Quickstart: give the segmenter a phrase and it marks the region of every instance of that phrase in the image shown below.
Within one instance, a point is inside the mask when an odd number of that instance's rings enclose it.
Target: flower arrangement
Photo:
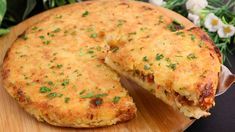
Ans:
[[[224,0],[226,1],[220,0],[164,0],[149,0],[150,3],[156,5],[165,7],[175,11],[181,14],[186,17],[190,20],[196,25],[200,27],[205,31],[206,31],[213,41],[223,54],[223,61],[228,60],[227,55],[229,52],[231,55],[234,50],[235,49],[231,49],[231,44],[235,44],[235,26],[234,28],[235,22],[235,1],[233,0]]]

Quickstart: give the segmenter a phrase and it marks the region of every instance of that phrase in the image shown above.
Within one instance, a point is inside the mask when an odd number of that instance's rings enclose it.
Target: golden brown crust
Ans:
[[[176,108],[180,109],[186,116],[198,118],[208,115],[208,111],[214,104],[214,98],[218,82],[218,73],[220,72],[221,56],[219,51],[207,34],[184,18],[165,9],[145,4],[145,5],[136,8],[136,10],[146,10],[145,15],[140,18],[132,18],[129,16],[130,19],[134,19],[130,29],[127,21],[127,23],[120,32],[128,37],[126,40],[122,35],[122,40],[127,42],[123,45],[115,45],[120,48],[116,53],[110,52],[106,59],[106,63],[121,74],[137,81],[145,81],[140,85],[151,91],[159,98]],[[141,30],[135,27],[136,25],[140,25]],[[154,18],[155,21],[149,21]],[[131,33],[131,37],[128,35],[128,33]]]
[[[216,54],[217,54],[217,56],[220,60],[221,64],[222,62],[222,54],[221,54],[219,49],[211,39],[208,35],[209,34],[206,34],[203,30],[198,27],[193,27],[188,30],[193,32],[198,36],[200,36],[201,40],[205,42],[208,42],[206,43],[208,47],[210,47],[209,49]]]
[[[187,31],[194,26],[189,21],[170,11],[144,3],[125,0],[96,0],[62,7],[40,22],[31,27],[25,32],[26,38],[23,36],[17,40],[10,49],[8,54],[4,60],[2,73],[4,86],[9,93],[23,106],[26,111],[35,116],[38,120],[47,122],[53,125],[72,127],[96,127],[110,125],[120,122],[126,121],[134,118],[136,112],[136,108],[131,99],[119,83],[119,78],[116,73],[104,64],[103,60],[109,58],[118,64],[118,66],[127,71],[140,70],[139,77],[150,83],[149,87],[155,95],[174,107],[188,110],[183,104],[191,104],[192,99],[194,103],[193,109],[196,113],[187,113],[187,116],[199,118],[202,115],[209,115],[198,107],[199,101],[203,108],[207,110],[212,106],[215,92],[218,81],[219,64],[218,59],[219,53],[208,38],[204,33],[196,34],[202,30],[194,31]],[[144,70],[144,64],[141,59],[146,55],[149,55],[150,61],[154,60],[157,53],[164,54],[166,61],[160,63],[167,67],[150,70]],[[176,53],[181,53],[185,57],[190,54],[189,46],[195,47],[195,53],[199,58],[195,61],[186,61],[176,57]],[[184,32],[186,36],[195,35],[196,41],[174,35],[180,31]],[[177,97],[175,91],[180,95],[179,99],[181,103],[175,104],[171,104]],[[200,39],[208,46],[198,49]],[[181,93],[181,86],[189,88],[187,93]],[[169,27],[175,19],[184,25],[177,24]],[[179,63],[174,73],[168,68],[174,69],[174,64]],[[176,28],[176,32],[171,32],[169,28]],[[202,68],[206,65],[213,65],[213,67],[209,66],[205,69]],[[164,93],[175,95],[166,97]],[[152,87],[157,81],[157,86],[153,88]],[[188,93],[193,97],[188,99]],[[180,46],[174,42],[182,43]],[[198,111],[203,113],[195,115]],[[200,75],[205,76],[198,79]],[[166,54],[165,49],[169,49]],[[157,50],[155,45],[159,46]],[[161,45],[167,44],[165,47]],[[185,72],[185,76],[181,74]]]
[[[31,27],[21,36],[14,42],[13,46],[9,49],[7,54],[4,59],[2,72],[3,80],[3,85],[10,95],[15,98],[24,109],[39,120],[58,126],[73,127],[98,127],[110,125],[130,120],[136,116],[136,108],[131,98],[123,87],[119,84],[119,78],[115,72],[105,65],[103,61],[106,50],[105,44],[101,43],[106,34],[103,30],[97,29],[97,37],[90,37],[93,32],[88,32],[83,28],[89,28],[92,23],[99,24],[102,19],[95,21],[92,19],[83,17],[83,13],[87,10],[95,14],[96,12],[92,11],[93,7],[98,7],[103,3],[97,2],[84,2],[86,3],[76,4],[65,8],[55,12],[46,18]],[[84,5],[92,6],[87,9]],[[106,11],[101,9],[102,13]],[[76,21],[72,21],[76,18]]]

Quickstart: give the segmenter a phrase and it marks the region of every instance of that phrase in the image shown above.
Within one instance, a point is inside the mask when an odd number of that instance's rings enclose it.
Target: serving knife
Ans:
[[[235,81],[235,74],[231,74],[233,73],[226,67],[227,66],[221,65],[221,71],[219,77],[220,77],[218,86],[216,94],[216,96],[218,96],[226,92],[231,86]]]

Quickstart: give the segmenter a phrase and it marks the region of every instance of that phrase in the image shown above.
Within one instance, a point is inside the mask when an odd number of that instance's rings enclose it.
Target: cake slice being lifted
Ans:
[[[131,37],[131,41],[125,43],[119,44],[121,40],[112,41],[109,44],[111,48],[117,50],[111,50],[105,59],[105,63],[122,75],[132,80],[155,95],[155,96],[171,106],[180,111],[187,117],[198,118],[205,116],[210,115],[209,110],[214,104],[214,99],[216,90],[218,83],[218,74],[220,71],[220,55],[207,35],[200,29],[195,27],[196,28],[182,29],[175,31],[169,31],[169,28],[161,31],[150,31],[148,37],[143,37],[141,32],[137,32]],[[174,23],[175,19],[171,22]]]

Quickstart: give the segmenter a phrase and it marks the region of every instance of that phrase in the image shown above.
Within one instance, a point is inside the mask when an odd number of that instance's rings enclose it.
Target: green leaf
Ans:
[[[72,3],[76,3],[76,0],[69,0],[67,1],[71,4]]]
[[[94,95],[91,91],[91,93],[89,93],[85,95],[79,96],[82,98],[90,98],[94,97]]]
[[[0,29],[0,36],[7,34],[10,30],[8,29]]]
[[[6,0],[0,0],[0,26],[1,24],[1,23],[5,14],[6,10],[6,6],[7,6]],[[1,34],[1,33],[0,32],[0,34]]]
[[[51,91],[51,89],[45,86],[40,87],[40,91],[39,89],[40,93],[46,93]]]
[[[49,8],[51,8],[55,7],[55,0],[49,0]]]
[[[86,90],[85,89],[83,90],[78,94],[83,95],[81,94],[85,93]]]
[[[55,7],[55,0],[43,0],[43,5],[45,9],[47,9]]]
[[[64,101],[65,103],[69,103],[70,99],[69,97],[65,97]]]
[[[164,58],[164,55],[162,54],[157,53],[155,59],[158,61]]]
[[[16,24],[20,22],[28,16],[26,15],[30,15],[29,14],[34,8],[36,4],[36,0],[8,0],[7,7],[7,12],[4,18],[4,27],[8,27]]]
[[[67,79],[66,79],[60,84],[63,86],[67,86],[69,84],[69,80]]]
[[[103,94],[98,94],[94,97],[99,98],[106,96],[108,96],[108,94],[106,93],[101,93]]]
[[[66,1],[64,0],[56,0],[55,2],[57,6],[61,6],[66,4]]]
[[[60,93],[52,92],[54,93],[50,93],[46,96],[51,99],[52,99],[56,97],[62,97],[64,95],[62,94],[58,94]]]
[[[35,7],[37,3],[37,1],[35,0],[27,0],[27,1],[26,5],[27,3],[26,8],[23,15],[22,19],[25,19],[29,14]]]
[[[118,103],[121,98],[122,97],[116,96],[115,96],[112,101],[112,102],[116,104],[117,103]]]

